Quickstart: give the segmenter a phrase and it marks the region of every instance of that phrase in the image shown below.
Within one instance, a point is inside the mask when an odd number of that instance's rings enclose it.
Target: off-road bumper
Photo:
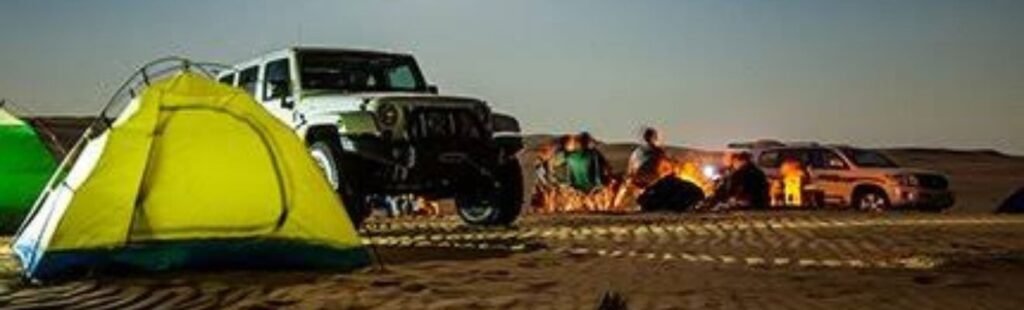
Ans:
[[[955,196],[950,190],[939,190],[911,187],[897,187],[889,194],[890,202],[894,208],[910,208],[934,210],[943,210],[952,206],[955,202]]]
[[[520,137],[502,137],[489,140],[463,141],[388,141],[378,138],[364,138],[354,139],[342,137],[342,147],[349,159],[356,158],[360,164],[359,181],[369,192],[390,193],[415,193],[433,196],[449,196],[467,189],[484,185],[492,181],[492,176],[497,168],[514,160],[517,152],[522,149],[522,142]]]

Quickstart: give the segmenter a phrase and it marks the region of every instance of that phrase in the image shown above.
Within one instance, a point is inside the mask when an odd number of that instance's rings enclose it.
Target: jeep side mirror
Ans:
[[[427,85],[426,89],[428,93],[434,94],[438,94],[439,92],[439,90],[437,86],[435,85]]]
[[[293,100],[288,100],[288,96],[281,96],[280,99],[280,107],[281,107],[285,109],[293,109],[295,104]]]
[[[268,81],[268,85],[270,88],[270,98],[276,98],[280,100],[280,106],[283,108],[290,109],[294,107],[294,101],[289,101],[288,98],[291,94],[290,88],[290,84],[287,79],[276,79]]]

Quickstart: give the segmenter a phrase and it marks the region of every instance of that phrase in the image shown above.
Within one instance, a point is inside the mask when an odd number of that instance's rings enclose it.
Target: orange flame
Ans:
[[[782,163],[780,169],[782,188],[782,194],[781,205],[788,206],[804,206],[804,199],[803,195],[804,185],[804,181],[807,176],[805,171],[800,162],[793,160],[787,160]]]
[[[706,195],[710,195],[713,190],[713,186],[711,181],[707,179],[707,178],[700,169],[700,165],[693,161],[681,161],[677,160],[674,166],[674,172],[675,176],[682,180],[693,183],[702,189]]]
[[[615,181],[591,192],[581,192],[565,184],[541,185],[536,186],[532,204],[536,212],[543,213],[570,213],[593,212],[630,212],[638,210],[636,205],[626,199],[635,199],[638,194],[643,192],[644,188],[638,188],[630,182]],[[713,190],[713,183],[704,175],[697,161],[677,159],[662,162],[658,169],[659,178],[671,175],[692,183],[701,188],[708,196]]]
[[[592,212],[624,212],[630,210],[623,206],[614,204],[614,199],[619,187],[617,183],[612,184],[596,189],[590,192],[582,192],[564,184],[539,186],[534,190],[536,191],[533,203],[536,211],[540,213],[569,213]]]

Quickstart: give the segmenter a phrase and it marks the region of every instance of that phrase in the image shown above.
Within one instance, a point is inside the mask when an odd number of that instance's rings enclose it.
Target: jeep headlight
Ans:
[[[398,122],[400,118],[400,112],[397,106],[393,104],[381,104],[378,109],[377,116],[378,120],[383,127],[394,127]]]
[[[909,187],[915,187],[919,185],[918,179],[914,175],[908,174],[898,174],[894,175],[890,175],[889,178],[891,182],[896,184],[900,186]]]

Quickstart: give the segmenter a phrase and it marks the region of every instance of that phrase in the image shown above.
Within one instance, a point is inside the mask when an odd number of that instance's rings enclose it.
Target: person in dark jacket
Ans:
[[[722,207],[728,209],[768,209],[770,201],[769,183],[765,174],[751,162],[751,157],[749,153],[738,153],[730,155],[728,160],[729,172],[706,203],[713,207]]]

